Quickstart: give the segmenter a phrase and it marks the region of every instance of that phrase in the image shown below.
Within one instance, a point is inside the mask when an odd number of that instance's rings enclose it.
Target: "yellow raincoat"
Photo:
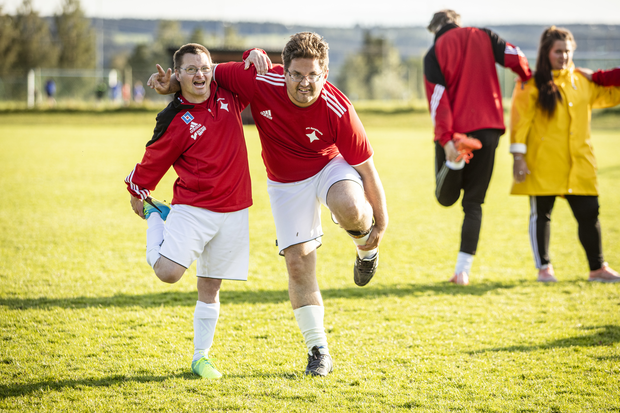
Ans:
[[[538,92],[534,79],[516,84],[512,99],[511,118],[511,152],[525,153],[525,160],[530,172],[523,183],[513,183],[511,194],[518,194],[539,196],[550,195],[598,195],[597,167],[590,136],[591,108],[601,108],[614,106],[620,103],[620,87],[599,87],[571,68],[553,71],[553,78],[562,95],[562,102],[558,101],[555,112],[550,118],[542,112],[537,102]]]

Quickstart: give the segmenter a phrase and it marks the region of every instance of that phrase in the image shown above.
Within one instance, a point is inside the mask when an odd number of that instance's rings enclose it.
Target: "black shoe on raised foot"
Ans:
[[[356,285],[360,286],[364,286],[369,283],[372,278],[376,272],[378,265],[378,250],[376,254],[373,258],[361,259],[357,255],[354,267],[354,281]]]
[[[331,357],[329,354],[321,354],[319,350],[318,346],[314,346],[311,350],[312,354],[308,356],[308,364],[305,371],[305,375],[318,376],[327,376],[333,369],[333,365]]]

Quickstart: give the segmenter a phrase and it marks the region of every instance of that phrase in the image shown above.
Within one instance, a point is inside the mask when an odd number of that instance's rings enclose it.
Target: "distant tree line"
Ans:
[[[94,68],[96,64],[96,40],[94,32],[91,27],[90,20],[86,18],[78,0],[63,0],[61,12],[53,16],[53,27],[32,8],[32,0],[24,0],[13,16],[5,14],[0,6],[0,68],[0,76],[11,72],[26,71],[35,68],[58,68],[83,69]]]
[[[423,97],[422,84],[423,70],[421,58],[410,58],[403,61],[397,48],[384,37],[374,35],[369,31],[365,31],[361,50],[347,56],[336,79],[337,86],[353,100],[402,100],[419,99]]]
[[[99,58],[97,47],[96,21],[86,17],[79,0],[62,0],[59,12],[50,18],[43,17],[33,8],[32,0],[24,0],[13,16],[0,9],[0,84],[6,96],[11,86],[6,76],[25,76],[30,69],[95,69]],[[398,49],[384,37],[365,31],[361,50],[349,54],[332,81],[353,99],[418,99],[423,97],[422,66],[421,58],[402,59]],[[117,69],[122,83],[132,83],[137,80],[145,81],[158,63],[165,68],[172,67],[171,52],[184,43],[192,42],[224,48],[242,49],[246,47],[246,39],[239,35],[233,25],[225,26],[223,37],[203,30],[200,26],[196,26],[191,33],[184,32],[179,21],[160,20],[153,41],[135,45],[132,50],[117,53],[106,62],[107,68]],[[91,93],[102,84],[93,86],[92,81],[74,79],[55,79],[64,93],[87,90]],[[25,89],[22,83],[13,87],[21,95]]]

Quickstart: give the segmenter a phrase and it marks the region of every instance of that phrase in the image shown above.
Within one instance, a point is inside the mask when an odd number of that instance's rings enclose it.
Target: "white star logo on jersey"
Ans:
[[[310,139],[310,143],[311,143],[316,140],[320,140],[319,139],[316,135],[316,131],[311,132],[313,133],[307,134],[305,135]]]
[[[219,98],[218,101],[220,101],[220,109],[221,109],[225,110],[229,112],[228,105],[228,104],[223,102],[224,98]]]

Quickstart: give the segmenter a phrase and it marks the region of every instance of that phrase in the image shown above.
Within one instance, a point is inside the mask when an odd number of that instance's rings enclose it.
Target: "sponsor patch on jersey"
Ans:
[[[205,132],[206,128],[206,127],[199,123],[195,122],[191,122],[189,126],[190,126],[189,133],[190,131],[190,137],[195,140]]]
[[[180,118],[187,124],[188,124],[194,119],[193,115],[192,115],[188,112],[187,112]]]
[[[206,128],[205,126],[199,125],[200,127],[196,132],[192,133],[191,133],[190,137],[195,140],[205,132]]]
[[[271,120],[272,120],[271,110],[265,110],[260,112],[261,115]]]

